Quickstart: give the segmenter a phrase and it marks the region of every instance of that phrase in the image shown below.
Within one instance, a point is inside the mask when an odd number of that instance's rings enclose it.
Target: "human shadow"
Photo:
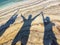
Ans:
[[[30,32],[30,29],[32,21],[38,16],[39,16],[39,14],[37,15],[33,18],[32,19],[32,15],[29,15],[28,19],[26,19],[22,14],[21,16],[24,22],[23,26],[22,27],[19,31],[17,35],[15,37],[12,43],[12,45],[16,45],[16,44],[19,40],[21,43],[21,45],[26,45],[27,44]],[[27,27],[27,29],[25,28],[24,30],[24,27]]]
[[[52,29],[55,24],[51,22],[49,17],[47,16],[45,19],[44,16],[43,11],[42,13],[41,11],[43,20],[44,26],[44,31],[43,44],[46,45],[58,45],[56,37]]]
[[[2,36],[5,31],[10,25],[14,23],[17,17],[17,16],[16,12],[6,23],[1,26],[0,27],[0,36]]]

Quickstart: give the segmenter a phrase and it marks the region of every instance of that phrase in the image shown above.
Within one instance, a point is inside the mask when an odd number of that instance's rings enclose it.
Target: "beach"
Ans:
[[[43,11],[43,14],[44,18],[49,17],[51,22],[55,24],[54,25],[52,28],[54,35],[56,38],[57,39],[52,38],[55,40],[56,40],[56,42],[60,45],[60,0],[26,0],[28,1],[23,1],[14,3],[11,5],[7,6],[4,8],[0,8],[0,45],[14,45],[14,43],[16,43],[16,45],[21,45],[21,42],[26,45],[44,45],[43,41],[45,40],[43,40],[45,33],[44,34],[45,29],[43,21],[44,23],[43,19],[41,11],[42,13]],[[28,24],[24,24],[24,21],[23,19],[27,19],[26,20],[28,19],[31,14],[32,18],[31,16],[30,18],[34,20],[32,21],[29,19],[30,21],[31,22],[27,21],[30,23],[25,22],[26,23]],[[27,43],[25,44],[24,40],[25,40],[26,37],[27,39],[27,34],[29,38],[28,39]],[[19,34],[20,30],[24,30],[22,31],[21,35],[22,33],[21,37],[17,35],[20,35],[20,32]],[[14,41],[16,37],[17,39],[17,41],[15,42]],[[23,26],[24,25],[24,28],[22,28]],[[50,24],[46,25],[49,26],[49,25]],[[17,38],[18,36],[19,38]],[[38,17],[35,17],[36,16]],[[30,33],[27,33],[28,32]]]

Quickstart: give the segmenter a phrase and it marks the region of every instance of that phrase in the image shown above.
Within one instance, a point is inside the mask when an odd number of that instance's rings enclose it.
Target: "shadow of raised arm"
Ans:
[[[22,14],[21,14],[21,16],[24,22],[26,19]]]
[[[44,23],[45,21],[43,12],[41,12],[43,20]]]
[[[41,14],[39,14],[37,15],[33,18],[31,19],[33,20]]]

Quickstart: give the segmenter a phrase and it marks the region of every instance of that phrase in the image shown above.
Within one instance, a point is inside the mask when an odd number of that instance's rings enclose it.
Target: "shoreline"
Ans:
[[[35,5],[33,4],[37,2],[38,3],[40,1],[36,0],[31,2],[31,0],[27,1],[22,1],[21,3],[19,2],[13,5],[5,7],[6,8],[0,9],[0,15],[3,13],[7,12],[5,11],[10,12],[8,11],[13,9],[14,10],[19,8],[32,6],[32,4]],[[18,4],[18,5],[17,6],[17,4]]]
[[[12,5],[6,4],[8,5],[4,8],[0,8],[0,11],[7,9],[9,9],[9,7],[13,7],[11,8],[18,6],[19,5],[23,5],[27,3],[31,3],[31,0],[23,0],[23,1],[12,3]],[[33,2],[34,2],[34,1],[33,0]]]
[[[38,0],[34,0],[34,1],[30,0],[29,1],[22,1],[21,3],[19,2],[13,5],[10,6],[7,6],[7,7],[0,9],[0,16],[1,14],[5,13],[5,12],[8,13],[10,10],[13,11],[14,10],[20,9],[20,8],[23,9],[24,8],[26,9],[26,8],[33,8],[33,7],[39,6],[42,7],[44,9],[44,8],[48,8],[55,5],[59,5],[60,4],[60,2],[57,3],[56,1],[55,2],[54,1],[53,2],[50,0],[49,1],[38,1]],[[40,2],[42,2],[41,4]],[[51,4],[54,3],[54,4]],[[52,3],[51,2],[52,2]],[[55,2],[56,2],[56,3]],[[50,4],[49,4],[50,3]]]
[[[0,8],[1,9],[5,7],[3,6],[7,7],[15,4],[18,3],[16,0],[16,2],[14,1],[4,1],[6,2],[2,2],[0,5],[1,5]],[[19,2],[24,2],[26,0],[20,0]]]

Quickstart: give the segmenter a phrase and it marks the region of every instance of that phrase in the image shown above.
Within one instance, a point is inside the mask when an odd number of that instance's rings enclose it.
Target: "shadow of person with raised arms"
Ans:
[[[46,45],[58,45],[57,40],[54,33],[52,29],[55,24],[51,22],[49,17],[44,18],[43,12],[41,12],[42,14],[44,26],[44,31],[43,44]]]
[[[17,17],[17,16],[16,12],[6,23],[1,26],[0,27],[0,36],[4,35],[3,34],[10,25],[14,23]]]
[[[32,19],[32,15],[29,15],[28,19],[26,19],[22,14],[21,16],[24,22],[23,26],[22,27],[19,31],[17,35],[15,37],[12,43],[12,45],[16,45],[16,44],[19,40],[21,43],[21,45],[27,45],[28,39],[29,37],[31,24],[34,19],[38,16],[41,14],[39,14],[33,18]],[[26,27],[28,28],[25,28]]]

